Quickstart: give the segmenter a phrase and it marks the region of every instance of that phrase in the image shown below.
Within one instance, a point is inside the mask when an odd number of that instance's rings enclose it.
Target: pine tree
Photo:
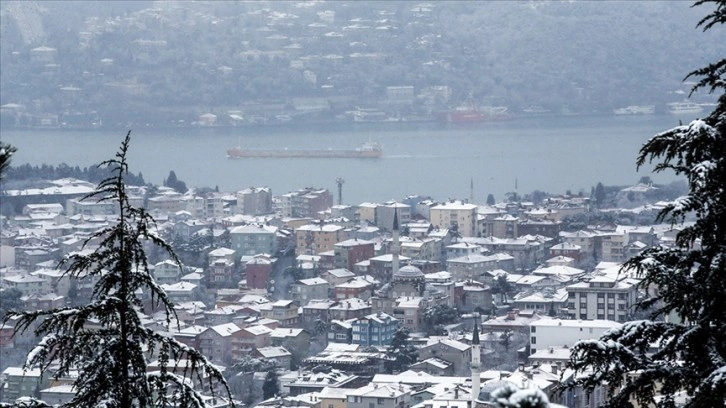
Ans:
[[[11,157],[18,149],[11,145],[6,143],[0,142],[0,179],[1,181],[6,170],[10,165]]]
[[[170,246],[156,235],[154,219],[143,209],[132,206],[126,193],[124,177],[128,170],[127,156],[130,140],[129,131],[114,158],[100,164],[112,170],[112,176],[102,181],[94,192],[85,197],[117,203],[119,215],[117,221],[95,233],[85,242],[98,241],[100,245],[90,254],[74,254],[62,260],[61,265],[69,279],[82,279],[88,275],[98,279],[89,303],[79,307],[66,307],[34,312],[10,312],[9,316],[19,317],[14,333],[24,332],[35,322],[40,322],[35,332],[43,338],[27,357],[25,368],[38,367],[44,372],[50,372],[53,378],[66,377],[75,370],[79,373],[73,384],[76,395],[65,407],[89,407],[205,407],[201,394],[194,387],[205,383],[213,390],[220,387],[230,395],[222,374],[196,350],[143,326],[141,319],[143,308],[139,293],[150,295],[152,306],[165,310],[167,325],[176,317],[173,305],[163,290],[153,280],[144,248],[146,244],[153,244],[166,251],[173,260],[178,261]],[[147,368],[152,360],[158,360],[159,371],[148,373]]]
[[[486,201],[486,204],[489,206],[494,206],[496,203],[495,198],[493,194],[488,194]]]
[[[595,189],[594,194],[595,201],[598,208],[600,208],[604,202],[606,195],[605,189],[602,183],[598,182]]]
[[[0,291],[0,319],[5,317],[5,314],[10,310],[18,309],[22,307],[23,303],[21,299],[23,295],[22,291],[16,288],[3,289],[5,290]]]
[[[395,332],[391,342],[387,349],[387,355],[389,359],[384,364],[386,370],[389,374],[391,373],[402,372],[406,370],[418,360],[418,353],[415,347],[410,342],[410,333],[408,329],[404,327],[401,327]]]
[[[631,401],[636,400],[643,406],[674,407],[674,397],[679,393],[687,397],[686,407],[726,407],[726,217],[726,58],[688,75],[701,78],[694,88],[694,92],[703,88],[720,93],[715,110],[706,119],[698,119],[656,135],[641,148],[636,162],[639,167],[648,162],[657,162],[654,172],[669,170],[688,178],[689,194],[674,201],[659,213],[658,219],[680,224],[688,214],[695,214],[695,224],[685,226],[677,236],[675,247],[656,247],[645,251],[626,262],[624,268],[635,271],[642,277],[641,288],[647,291],[647,296],[637,304],[639,308],[650,311],[650,319],[626,323],[622,328],[607,333],[600,340],[581,342],[574,347],[570,365],[585,376],[574,382],[590,390],[606,381],[615,392],[606,405],[611,407],[632,406]],[[726,0],[702,0],[694,4],[715,3],[716,9],[697,24],[705,30],[726,22]],[[654,342],[660,349],[651,355],[648,350]],[[668,319],[674,313],[679,319]]]
[[[262,387],[263,391],[263,399],[266,400],[274,397],[279,394],[279,390],[278,377],[276,372],[274,369],[270,369],[267,373]]]

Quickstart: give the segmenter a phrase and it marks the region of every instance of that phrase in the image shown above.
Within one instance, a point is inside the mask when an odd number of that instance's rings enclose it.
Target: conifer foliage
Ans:
[[[384,367],[387,373],[397,373],[405,371],[413,364],[417,362],[418,357],[418,353],[415,347],[411,344],[410,333],[408,329],[404,327],[400,327],[394,334],[393,338],[390,344],[388,345],[386,353],[388,358],[384,363]]]
[[[14,146],[1,142],[0,143],[0,180],[2,180],[4,172],[10,166],[11,156],[18,150]]]
[[[143,304],[140,294],[146,294],[152,306],[165,310],[168,325],[176,317],[172,303],[150,274],[147,257],[144,250],[145,245],[154,244],[167,252],[171,258],[178,261],[170,246],[156,235],[154,219],[143,209],[131,206],[123,178],[128,170],[127,156],[130,140],[129,131],[114,159],[99,164],[111,168],[114,174],[100,183],[95,191],[86,197],[117,203],[118,221],[95,233],[86,242],[101,242],[93,252],[72,254],[61,262],[67,276],[73,279],[97,279],[90,302],[80,307],[66,307],[43,311],[8,313],[19,318],[14,331],[21,332],[38,323],[36,334],[43,338],[27,357],[25,368],[38,367],[55,378],[67,377],[76,370],[78,374],[74,382],[75,398],[64,406],[83,408],[88,407],[205,407],[199,388],[218,389],[229,391],[221,373],[196,350],[145,327],[141,320]],[[158,361],[159,371],[148,372],[147,368],[152,361]]]
[[[647,290],[647,295],[637,306],[651,312],[650,319],[627,323],[622,328],[609,332],[599,340],[578,343],[572,353],[571,364],[575,370],[585,375],[575,383],[591,389],[606,381],[614,391],[607,405],[614,407],[630,406],[636,400],[644,406],[674,407],[676,399],[684,398],[687,407],[726,407],[726,58],[688,75],[701,78],[692,91],[703,90],[720,93],[715,110],[706,119],[698,119],[656,135],[641,148],[637,161],[638,166],[656,161],[655,171],[672,171],[687,178],[690,192],[662,210],[658,219],[679,223],[689,214],[695,214],[695,223],[687,225],[678,233],[675,246],[648,249],[626,263],[625,268],[636,271],[642,277],[641,290]],[[726,22],[726,0],[701,0],[696,5],[714,3],[716,9],[698,23],[705,31]],[[651,354],[649,350],[652,344],[658,344],[659,350]]]

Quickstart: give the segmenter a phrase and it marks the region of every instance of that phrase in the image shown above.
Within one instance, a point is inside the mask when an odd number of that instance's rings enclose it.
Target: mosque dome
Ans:
[[[400,279],[424,279],[425,277],[422,271],[418,268],[412,265],[407,265],[402,267],[394,274],[393,278],[397,280]]]

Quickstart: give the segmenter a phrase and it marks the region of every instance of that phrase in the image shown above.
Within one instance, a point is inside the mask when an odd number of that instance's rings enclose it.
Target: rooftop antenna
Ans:
[[[342,197],[342,188],[345,181],[342,177],[338,177],[337,179],[336,177],[336,182],[338,190],[338,205],[342,205],[343,202]]]

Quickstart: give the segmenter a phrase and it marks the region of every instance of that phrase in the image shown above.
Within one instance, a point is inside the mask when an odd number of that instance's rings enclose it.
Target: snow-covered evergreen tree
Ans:
[[[118,221],[95,233],[85,242],[98,241],[99,245],[91,254],[77,253],[64,259],[61,264],[70,279],[82,279],[88,275],[98,279],[88,303],[79,307],[64,307],[46,311],[10,312],[9,316],[19,317],[15,329],[16,333],[26,330],[35,322],[39,323],[35,333],[43,338],[27,357],[25,368],[37,367],[56,378],[68,377],[77,372],[73,385],[76,393],[73,399],[63,406],[80,408],[89,407],[204,407],[205,403],[197,388],[222,389],[230,396],[223,375],[196,350],[143,326],[141,319],[143,307],[139,293],[148,295],[153,306],[165,310],[167,323],[176,319],[173,305],[165,293],[155,282],[149,270],[144,244],[152,243],[166,251],[173,260],[179,261],[170,246],[156,235],[154,219],[143,209],[132,206],[126,192],[124,178],[128,170],[127,156],[130,140],[129,131],[114,158],[100,164],[112,168],[113,175],[100,183],[95,191],[86,197],[118,204]],[[158,361],[159,371],[149,371],[148,367],[154,361]]]
[[[418,352],[415,347],[411,342],[409,329],[401,327],[395,332],[390,344],[388,345],[386,353],[388,359],[384,362],[384,367],[387,373],[397,373],[405,371],[413,364],[417,362],[418,358]]]
[[[12,155],[18,150],[12,145],[6,143],[0,142],[0,181],[3,178],[3,174],[10,164]]]
[[[637,161],[638,166],[656,161],[655,172],[670,170],[687,178],[690,192],[664,208],[658,219],[679,223],[689,214],[696,214],[695,224],[686,226],[677,236],[675,246],[648,249],[626,263],[625,268],[637,271],[643,278],[641,286],[649,294],[638,306],[652,311],[649,320],[630,322],[597,340],[578,343],[573,350],[571,364],[576,370],[586,375],[574,383],[591,389],[606,381],[615,390],[608,403],[612,407],[632,406],[634,400],[643,406],[674,407],[676,398],[686,399],[685,407],[726,407],[726,58],[689,74],[700,79],[693,91],[703,89],[720,94],[715,110],[705,119],[699,119],[656,135],[641,148]],[[713,3],[716,9],[698,23],[706,30],[726,22],[726,0],[701,0],[696,5]],[[653,355],[648,352],[654,343],[660,348]],[[679,319],[668,319],[675,314]]]

